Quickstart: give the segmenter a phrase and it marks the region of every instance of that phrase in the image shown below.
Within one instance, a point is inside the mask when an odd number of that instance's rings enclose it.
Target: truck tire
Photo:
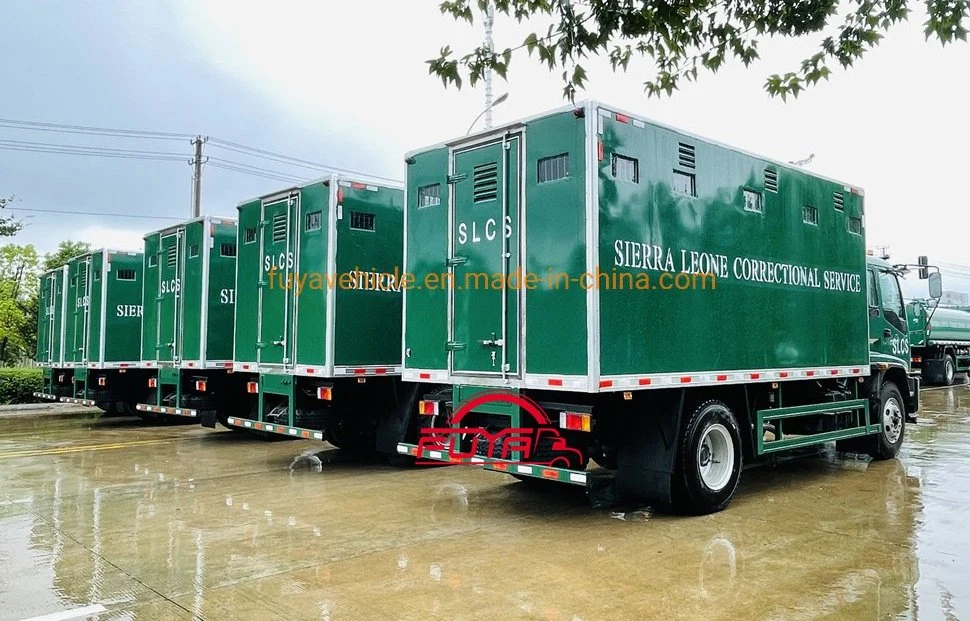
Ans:
[[[678,448],[679,466],[677,474],[679,493],[676,503],[681,509],[696,514],[706,514],[720,511],[728,505],[738,485],[742,466],[742,449],[740,432],[736,418],[724,401],[710,400],[702,403],[692,412],[683,428]]]
[[[869,437],[866,453],[876,460],[886,460],[894,458],[897,454],[902,444],[905,433],[905,411],[902,396],[897,386],[892,382],[884,382],[880,390],[879,409],[879,416],[880,432]]]
[[[947,354],[944,356],[943,369],[941,380],[943,385],[948,386],[954,385],[955,371],[956,367],[954,358],[952,354]]]

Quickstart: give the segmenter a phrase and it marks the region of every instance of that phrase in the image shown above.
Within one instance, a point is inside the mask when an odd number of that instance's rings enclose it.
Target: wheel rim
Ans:
[[[708,488],[714,491],[719,491],[725,488],[731,479],[734,463],[734,445],[728,430],[724,425],[718,423],[710,426],[706,429],[697,450],[697,464],[701,479]]]
[[[890,398],[885,404],[883,408],[883,431],[887,441],[891,444],[896,444],[901,436],[903,423],[903,419],[902,410],[895,398]]]
[[[954,370],[952,360],[948,357],[945,361],[945,377],[947,384],[952,383],[954,375]]]

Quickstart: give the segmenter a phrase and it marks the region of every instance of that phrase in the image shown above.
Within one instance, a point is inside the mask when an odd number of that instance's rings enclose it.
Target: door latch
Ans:
[[[454,256],[446,260],[446,267],[453,267],[465,264],[468,260],[468,258],[463,256]]]

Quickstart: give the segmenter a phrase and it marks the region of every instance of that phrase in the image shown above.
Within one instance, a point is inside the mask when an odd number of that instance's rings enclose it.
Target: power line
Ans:
[[[183,220],[179,217],[146,215],[136,214],[128,214],[100,212],[42,209],[15,207],[9,206],[5,208],[15,211],[77,215],[130,218],[147,219],[178,220]]]
[[[0,119],[0,126],[14,129],[46,131],[81,134],[90,134],[133,138],[179,140],[191,139],[195,136],[184,133],[137,130],[108,128],[54,123],[8,119]]]
[[[277,175],[263,173],[218,163],[213,163],[211,162],[206,165],[211,166],[216,168],[233,171],[269,179],[293,183],[298,183],[305,180],[297,178],[293,178]]]
[[[8,146],[0,145],[0,150],[9,151],[70,155],[78,155],[124,159],[150,160],[161,161],[184,161],[184,157],[177,158],[163,156],[145,155],[117,154],[100,152],[80,151],[64,149],[50,149],[31,147]]]
[[[210,142],[216,146],[262,158],[297,165],[316,170],[337,172],[363,176],[371,179],[399,183],[401,181],[391,178],[357,171],[285,155],[217,138],[210,137]]]
[[[57,150],[61,149],[75,151],[105,153],[142,155],[159,156],[166,156],[175,159],[184,160],[186,156],[180,153],[148,150],[119,149],[110,147],[78,145],[72,144],[40,142],[0,139],[0,145],[16,147],[26,147]]]
[[[308,179],[287,172],[264,168],[242,162],[232,160],[228,160],[216,157],[210,156],[209,161],[219,162],[236,166],[248,168],[258,172],[290,177],[304,181]]]

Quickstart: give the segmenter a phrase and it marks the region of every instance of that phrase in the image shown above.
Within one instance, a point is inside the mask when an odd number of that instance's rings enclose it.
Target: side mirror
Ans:
[[[942,296],[942,280],[941,275],[938,271],[928,275],[928,282],[929,296],[933,299],[940,299]]]

